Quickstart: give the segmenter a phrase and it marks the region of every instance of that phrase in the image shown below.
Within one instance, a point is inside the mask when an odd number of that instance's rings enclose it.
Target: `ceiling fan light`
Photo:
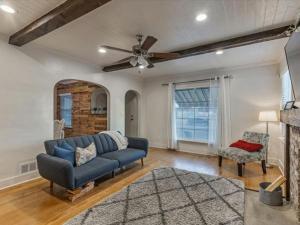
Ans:
[[[139,55],[138,60],[139,65],[144,65],[142,66],[147,67],[149,64],[147,60],[142,56],[140,56]]]
[[[132,59],[128,62],[134,67],[137,65],[138,61],[139,60],[135,57],[131,58]]]

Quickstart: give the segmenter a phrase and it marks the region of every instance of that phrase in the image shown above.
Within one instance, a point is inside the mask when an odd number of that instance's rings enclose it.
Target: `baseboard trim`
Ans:
[[[217,154],[206,152],[197,152],[185,150],[180,149],[176,149],[176,151],[181,152],[194,154],[198,155],[209,156],[217,156]]]
[[[32,171],[32,172],[20,175],[7,178],[0,180],[0,190],[1,190],[18,185],[26,182],[40,178],[40,176],[37,170],[36,171]]]

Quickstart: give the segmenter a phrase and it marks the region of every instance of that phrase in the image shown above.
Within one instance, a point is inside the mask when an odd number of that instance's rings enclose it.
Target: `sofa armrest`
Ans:
[[[140,149],[145,151],[147,155],[148,151],[148,140],[144,138],[138,138],[128,137],[128,147],[131,148]]]
[[[74,170],[73,166],[69,161],[53,156],[43,153],[42,153],[37,156],[37,163],[39,172],[42,177],[51,181],[68,189],[73,189],[74,187]]]

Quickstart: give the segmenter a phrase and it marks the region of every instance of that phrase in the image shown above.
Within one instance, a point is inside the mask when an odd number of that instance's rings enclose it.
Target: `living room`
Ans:
[[[289,57],[288,45],[296,49],[293,41],[298,33],[300,1],[296,0],[224,0],[220,1],[200,0],[50,0],[0,0],[0,28],[1,102],[0,121],[1,127],[0,224],[221,224],[296,224],[300,217],[298,181],[299,149],[299,112],[291,104],[297,105],[299,80],[295,65]],[[259,148],[255,151],[242,149],[245,145]],[[65,152],[70,146],[72,155]]]

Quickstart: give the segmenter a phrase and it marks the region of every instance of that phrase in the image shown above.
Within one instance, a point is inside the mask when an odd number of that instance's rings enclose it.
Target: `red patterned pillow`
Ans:
[[[255,152],[260,151],[263,147],[263,145],[255,143],[248,142],[243,140],[238,140],[238,141],[231,144],[230,147],[233,147],[237,148],[242,149],[249,152]]]

